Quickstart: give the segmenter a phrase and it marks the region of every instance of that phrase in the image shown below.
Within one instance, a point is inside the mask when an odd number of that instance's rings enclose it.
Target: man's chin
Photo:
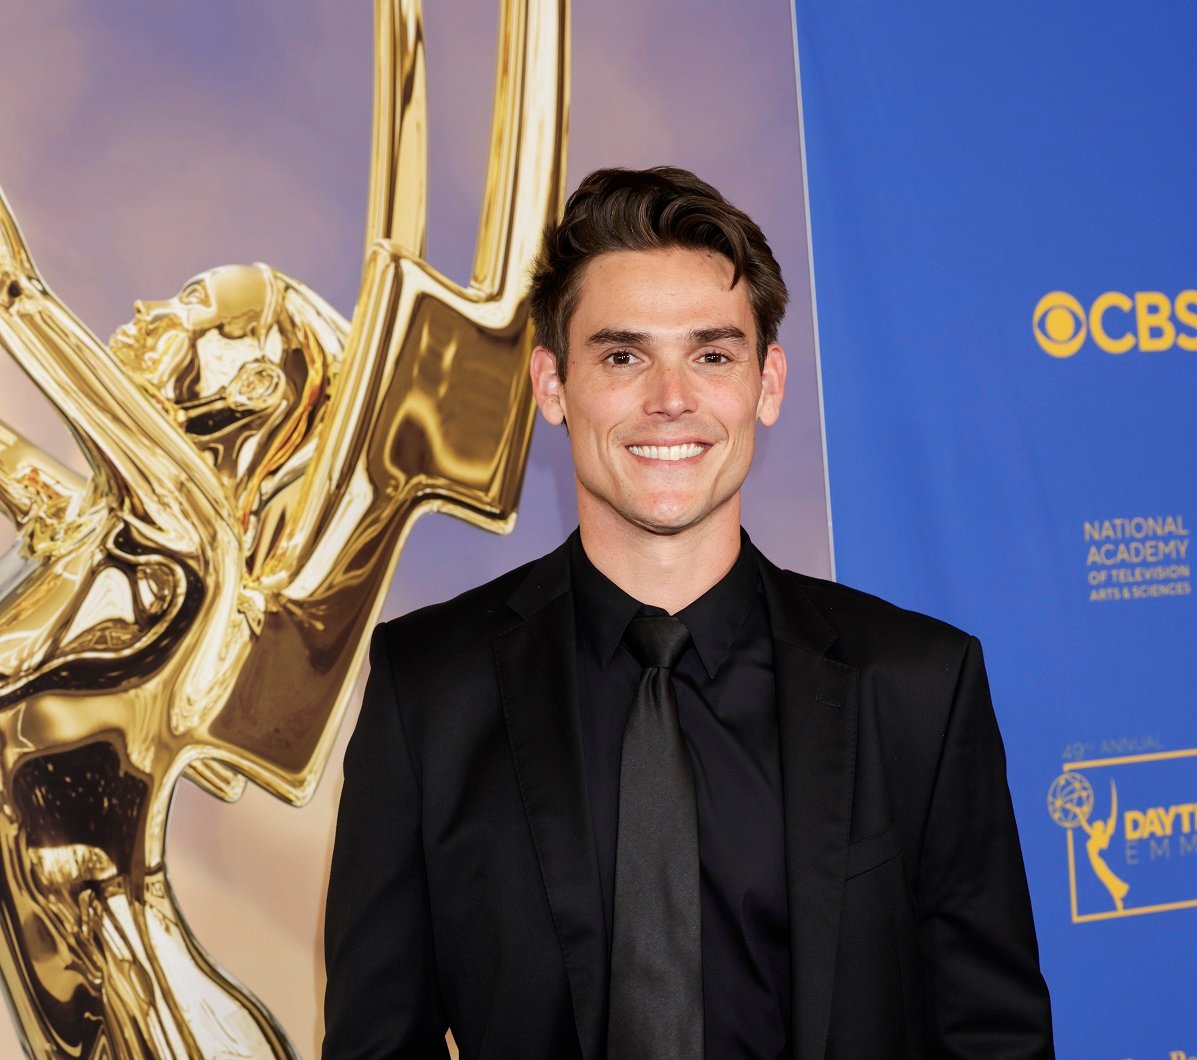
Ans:
[[[634,513],[628,520],[641,529],[658,536],[673,536],[687,532],[704,523],[715,514],[714,510],[705,506],[698,508],[691,506],[663,506]]]
[[[618,534],[629,531],[649,534],[660,537],[674,537],[700,528],[713,529],[727,517],[739,531],[739,511],[736,493],[722,498],[697,491],[650,491],[606,494],[588,489],[579,482],[578,496],[579,516],[584,528],[589,523],[596,530]]]
[[[693,524],[688,522],[677,524],[665,524],[649,522],[639,522],[635,524],[641,529],[654,535],[663,537],[674,536],[690,528]]]
[[[589,519],[580,508],[579,514],[583,527],[590,523],[596,529],[603,528],[616,533],[636,532],[662,536],[674,536],[687,530],[699,521],[688,515],[674,511],[649,510],[644,508],[628,509],[605,503],[589,508]]]

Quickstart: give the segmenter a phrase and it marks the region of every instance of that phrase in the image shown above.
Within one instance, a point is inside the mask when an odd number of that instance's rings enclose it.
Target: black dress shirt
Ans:
[[[744,534],[740,554],[729,573],[699,599],[677,613],[693,639],[674,672],[680,724],[692,758],[698,813],[706,1054],[708,1060],[788,1057],[790,1013],[790,964],[781,783],[770,626],[754,547]],[[587,787],[598,861],[608,945],[612,920],[621,750],[624,726],[642,669],[621,642],[626,625],[643,607],[592,566],[575,532],[570,542],[578,642],[577,666]]]

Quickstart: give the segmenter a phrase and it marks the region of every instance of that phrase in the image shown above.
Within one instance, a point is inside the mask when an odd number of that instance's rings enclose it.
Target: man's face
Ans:
[[[568,424],[577,480],[579,516],[584,526],[621,531],[633,526],[654,533],[675,534],[712,520],[738,527],[740,488],[751,464],[756,419],[769,427],[777,418],[784,389],[785,359],[780,346],[770,346],[763,371],[758,367],[754,318],[744,283],[731,287],[732,265],[722,254],[671,247],[663,250],[610,252],[593,259],[582,273],[579,300],[570,324],[567,380],[559,379],[550,351],[538,347],[533,356],[534,390],[543,415],[552,424]]]

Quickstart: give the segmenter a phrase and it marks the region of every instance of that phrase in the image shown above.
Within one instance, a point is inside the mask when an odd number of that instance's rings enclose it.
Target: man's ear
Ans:
[[[533,395],[543,417],[550,425],[557,426],[565,421],[565,407],[562,381],[558,373],[556,357],[553,352],[542,346],[536,346],[532,352],[530,366]]]
[[[787,370],[785,353],[781,346],[775,343],[768,345],[765,362],[762,368],[762,387],[758,402],[757,417],[766,428],[772,426],[778,419],[784,394]]]

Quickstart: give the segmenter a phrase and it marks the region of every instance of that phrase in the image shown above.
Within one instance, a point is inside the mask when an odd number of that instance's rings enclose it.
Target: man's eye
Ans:
[[[728,362],[730,358],[722,351],[712,350],[701,352],[699,359],[702,363],[709,364],[720,364]]]
[[[635,363],[636,358],[634,353],[629,350],[616,350],[609,353],[606,358],[609,363],[615,365],[630,365]]]

